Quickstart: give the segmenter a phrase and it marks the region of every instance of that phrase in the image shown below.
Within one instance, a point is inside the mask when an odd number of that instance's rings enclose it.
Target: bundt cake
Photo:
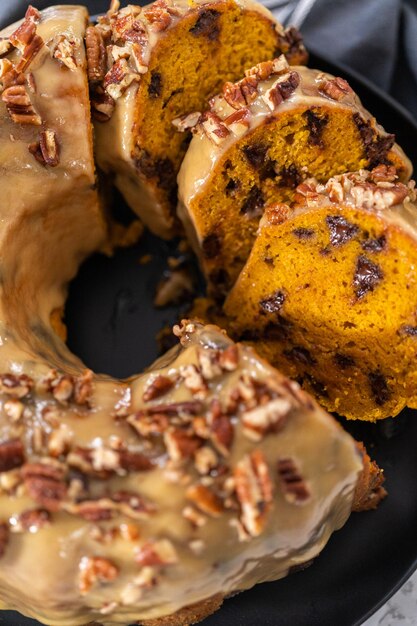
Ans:
[[[212,295],[219,299],[226,294],[235,281],[249,254],[265,206],[272,203],[291,201],[297,185],[311,175],[322,183],[335,174],[388,164],[396,166],[401,180],[407,180],[411,171],[409,161],[394,142],[394,136],[386,133],[363,107],[346,81],[305,67],[289,67],[283,55],[277,59],[260,64],[245,72],[245,78],[234,84],[226,83],[221,94],[210,101],[210,110],[199,116],[192,115],[176,122],[183,127],[193,126],[194,135],[179,173],[179,214],[199,256]]]
[[[63,332],[56,315],[63,307],[67,285],[86,255],[101,247],[106,238],[106,227],[98,195],[93,160],[84,39],[88,15],[81,6],[52,7],[41,13],[29,6],[24,20],[1,33],[0,176],[2,189],[0,255],[0,608],[16,609],[47,624],[74,626],[93,622],[126,624],[136,621],[152,626],[181,626],[203,618],[218,608],[225,597],[262,581],[279,578],[319,554],[332,532],[342,526],[352,510],[372,509],[385,495],[382,473],[350,435],[293,382],[277,372],[250,348],[233,343],[220,329],[187,321],[174,329],[181,343],[144,374],[122,381],[91,373],[53,331]]]
[[[117,11],[118,2],[114,2],[108,13],[88,29],[86,38],[93,111],[95,122],[97,162],[101,169],[115,174],[115,183],[128,203],[155,234],[168,239],[173,235],[176,200],[176,176],[190,137],[177,133],[171,122],[177,117],[206,106],[206,100],[220,89],[224,81],[237,79],[245,68],[282,52],[286,53],[290,62],[299,64],[306,60],[306,53],[296,29],[283,30],[264,6],[250,0],[199,0],[191,2],[184,0],[157,0],[143,9],[132,5]]]
[[[381,165],[370,171],[363,171],[336,176],[323,185],[311,180],[300,184],[296,191],[296,203],[292,209],[279,203],[266,208],[255,243],[247,262],[225,303],[224,310],[236,334],[255,341],[258,351],[283,371],[299,380],[318,397],[324,406],[350,418],[373,420],[395,415],[406,406],[417,408],[416,340],[417,332],[417,206],[414,180],[407,185],[398,182],[394,168]]]

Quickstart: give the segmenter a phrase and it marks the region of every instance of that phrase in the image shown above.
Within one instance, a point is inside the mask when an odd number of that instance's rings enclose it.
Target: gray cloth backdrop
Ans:
[[[340,61],[354,69],[388,92],[410,110],[417,120],[417,0],[262,0],[285,25],[292,24],[300,28],[304,36],[306,44],[323,57],[335,62]],[[0,26],[2,27],[22,17],[29,3],[24,0],[0,0]],[[92,14],[104,12],[110,3],[106,0],[85,0]],[[52,4],[73,4],[78,0],[33,0],[34,5],[40,9]]]

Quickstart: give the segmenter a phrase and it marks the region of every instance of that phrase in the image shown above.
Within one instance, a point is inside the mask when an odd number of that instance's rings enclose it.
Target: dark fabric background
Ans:
[[[283,16],[288,24],[295,20],[303,34],[308,48],[309,44],[316,52],[331,61],[341,61],[359,72],[392,95],[409,109],[417,120],[417,0],[289,0],[285,2],[281,0],[266,0],[266,3],[279,18]],[[3,27],[23,16],[28,4],[27,0],[0,0],[0,26]],[[109,4],[109,0],[86,0],[91,14],[105,11]],[[52,4],[54,0],[37,0],[33,3],[40,9]],[[56,0],[57,4],[71,4],[77,1]],[[309,9],[300,17],[300,9],[305,6]]]

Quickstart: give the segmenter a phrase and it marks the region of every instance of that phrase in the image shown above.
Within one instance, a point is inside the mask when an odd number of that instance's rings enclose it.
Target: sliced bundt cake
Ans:
[[[285,202],[293,199],[295,187],[304,179],[312,175],[322,182],[334,175],[376,166],[381,163],[395,165],[402,181],[410,176],[409,162],[398,146],[394,145],[394,136],[387,134],[364,108],[345,80],[302,67],[290,68],[283,56],[273,61],[262,63],[246,72],[246,77],[236,84],[226,83],[221,94],[211,100],[209,111],[201,115],[180,120],[178,124],[186,127],[194,124],[194,135],[179,173],[179,213],[200,257],[212,294],[220,298],[235,281],[249,254],[264,207],[273,202]]]
[[[404,406],[417,407],[417,204],[413,181],[406,185],[398,182],[394,168],[381,165],[370,172],[362,171],[332,178],[324,185],[309,180],[298,186],[296,194],[297,203],[292,211],[285,205],[272,205],[266,209],[251,255],[226,301],[224,309],[237,335],[254,341],[259,351],[288,374],[300,380],[327,408],[351,418],[374,420],[397,414]]]
[[[292,63],[304,63],[307,54],[295,29],[284,31],[264,7],[253,1],[221,0],[188,2],[184,0],[158,0],[142,9],[131,5],[118,11],[116,5],[88,31],[86,39],[96,135],[96,152],[98,165],[106,172],[115,172],[115,182],[127,201],[153,232],[165,238],[173,235],[176,200],[176,176],[190,137],[177,133],[171,122],[174,118],[206,106],[206,99],[219,91],[224,81],[237,79],[246,67],[284,52]]]

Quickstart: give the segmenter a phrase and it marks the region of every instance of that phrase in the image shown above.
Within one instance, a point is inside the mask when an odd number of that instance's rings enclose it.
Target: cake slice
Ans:
[[[324,185],[311,180],[300,184],[295,192],[297,202],[291,211],[286,205],[273,205],[267,208],[261,221],[259,233],[247,262],[225,303],[224,310],[236,335],[255,342],[258,351],[288,375],[297,378],[328,409],[353,419],[374,420],[395,415],[406,406],[417,408],[417,227],[417,208],[414,181],[406,185],[399,182],[394,168],[381,165],[371,171],[345,174],[331,179]]]
[[[86,38],[93,113],[95,118],[96,156],[99,167],[105,172],[115,174],[115,183],[131,207],[154,233],[167,239],[175,233],[176,176],[190,137],[177,133],[171,122],[177,117],[206,106],[207,98],[215,94],[226,80],[234,80],[242,75],[244,68],[284,52],[291,63],[304,63],[307,54],[295,29],[284,30],[263,6],[251,0],[198,0],[194,2],[183,0],[158,0],[143,8],[131,5],[117,11],[118,2],[113,2],[110,11],[88,30]]]
[[[191,116],[181,121],[183,126],[193,126],[194,135],[179,173],[179,204],[178,211],[201,262],[212,295],[220,300],[234,283],[247,258],[254,241],[260,218],[267,204],[292,201],[296,186],[306,178],[313,175],[320,183],[335,175],[383,164],[396,166],[400,180],[407,180],[411,171],[410,163],[394,141],[394,136],[387,134],[364,108],[346,81],[318,71],[302,67],[290,67],[282,56],[246,71],[246,77],[235,84],[226,83],[221,94],[211,100],[209,111],[196,118]]]

